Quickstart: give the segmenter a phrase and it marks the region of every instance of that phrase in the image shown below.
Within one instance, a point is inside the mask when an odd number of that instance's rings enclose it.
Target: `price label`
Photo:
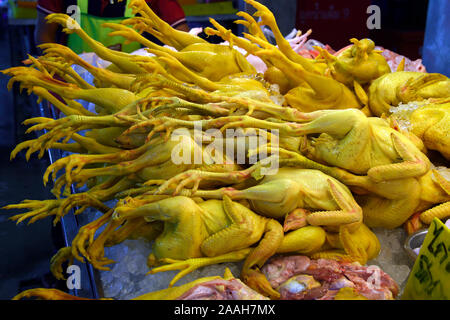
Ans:
[[[418,257],[409,276],[408,281],[402,296],[402,300],[450,300],[450,229],[445,226],[439,219],[434,218],[430,226],[426,237],[425,238]]]

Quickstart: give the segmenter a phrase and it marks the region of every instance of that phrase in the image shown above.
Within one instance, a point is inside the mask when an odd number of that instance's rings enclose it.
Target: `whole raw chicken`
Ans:
[[[428,73],[404,71],[385,74],[372,82],[369,88],[369,107],[372,113],[377,116],[381,116],[382,114],[389,115],[391,107],[395,107],[402,103],[407,103],[413,101],[419,101],[431,98],[448,98],[450,95],[450,79],[441,74],[435,73]]]

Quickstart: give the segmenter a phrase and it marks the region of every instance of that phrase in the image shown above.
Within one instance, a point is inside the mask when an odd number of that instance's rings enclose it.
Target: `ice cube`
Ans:
[[[115,281],[111,283],[103,288],[105,297],[111,298],[115,298],[120,292],[122,288],[122,284],[121,281]]]
[[[372,228],[372,230],[377,236],[380,242],[381,247],[380,254],[374,259],[368,262],[368,265],[372,264],[377,265],[394,279],[402,290],[406,284],[406,280],[413,265],[413,261],[412,261],[403,247],[407,235],[403,228],[388,229],[382,228]]]

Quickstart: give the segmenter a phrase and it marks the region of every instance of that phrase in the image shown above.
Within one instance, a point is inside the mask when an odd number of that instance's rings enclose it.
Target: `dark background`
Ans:
[[[353,37],[360,39],[367,37],[372,39],[378,45],[406,56],[413,60],[420,58],[424,39],[428,4],[428,0],[349,0],[345,1],[323,0],[317,1],[297,0],[296,27],[304,32],[311,28],[313,32],[311,37],[331,46],[336,51],[350,43],[349,39]],[[366,25],[369,15],[366,8],[371,5],[379,6],[381,14],[381,29],[369,30]]]

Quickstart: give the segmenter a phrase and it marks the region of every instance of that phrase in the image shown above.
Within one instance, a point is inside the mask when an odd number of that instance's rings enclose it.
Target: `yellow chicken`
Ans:
[[[309,113],[299,113],[298,116],[303,118],[303,123],[293,122],[278,122],[256,119],[249,117],[229,117],[227,122],[225,117],[219,121],[210,121],[211,124],[226,123],[226,128],[244,128],[248,127],[264,129],[279,129],[280,135],[297,137],[306,136],[301,150],[308,158],[344,169],[356,174],[367,174],[376,181],[389,180],[398,178],[413,177],[422,175],[430,169],[430,161],[416,146],[410,139],[392,128],[386,120],[375,117],[366,117],[362,111],[354,109],[345,110],[321,110]]]
[[[428,73],[405,71],[398,71],[400,72],[389,73],[382,76],[375,80],[370,84],[368,92],[369,106],[372,113],[377,116],[381,116],[382,114],[389,115],[391,107],[396,107],[401,103],[407,103],[413,101],[419,101],[431,98],[448,98],[450,95],[450,79],[443,75],[438,73]]]
[[[336,167],[331,167],[314,162],[295,152],[283,151],[285,161],[291,165],[320,170],[342,182],[357,194],[356,201],[362,207],[364,223],[370,227],[376,227],[395,228],[400,226],[416,212],[421,212],[420,219],[425,223],[430,223],[434,217],[442,219],[450,216],[450,188],[447,168],[440,168],[440,170],[428,169],[424,173],[409,177],[405,175],[415,173],[413,169],[404,171],[405,177],[392,175],[386,176],[384,180],[376,180],[370,175],[356,175]],[[406,165],[391,165],[391,169],[399,168],[400,171],[413,164],[408,160]]]
[[[270,286],[257,268],[262,266],[267,259],[274,254],[292,252],[310,254],[320,251],[326,240],[326,233],[322,228],[314,226],[306,226],[290,232],[284,235],[282,226],[275,220],[259,216],[241,204],[232,201],[225,195],[222,200],[209,200],[197,203],[193,199],[182,196],[177,196],[135,207],[132,202],[128,204],[124,202],[118,205],[113,216],[113,221],[119,222],[129,218],[143,217],[148,221],[164,221],[164,231],[154,242],[152,264],[163,263],[167,264],[152,269],[150,273],[173,270],[183,270],[171,281],[171,285],[184,275],[200,267],[217,263],[245,260],[241,276],[245,283],[262,294],[277,297],[277,293],[272,290]],[[373,242],[378,243],[376,237],[367,237],[368,229],[363,227],[352,232],[347,228],[341,226],[337,239],[333,240],[333,245],[346,250],[342,251],[322,251],[319,255],[333,256],[336,258],[353,260],[364,259],[363,263],[378,253],[376,249],[377,245],[373,246]],[[250,247],[258,242],[257,247]]]
[[[307,225],[322,226],[327,232],[327,239],[334,239],[329,241],[315,253],[317,248],[307,253],[315,256],[330,256],[349,259],[363,264],[378,255],[379,245],[377,238],[368,228],[362,225],[362,211],[345,185],[317,170],[312,170],[287,167],[279,168],[275,174],[268,174],[255,186],[245,189],[237,189],[228,186],[215,190],[196,190],[199,183],[206,180],[219,181],[224,184],[240,184],[258,174],[261,162],[243,171],[224,173],[216,173],[194,170],[190,170],[174,177],[166,182],[158,189],[157,194],[180,194],[206,198],[222,198],[227,196],[235,200],[246,200],[255,212],[264,216],[278,219],[285,218],[284,231],[299,230]],[[281,246],[276,252],[289,252],[298,250],[298,240],[293,240],[290,245],[290,239],[296,232],[286,234]],[[174,190],[166,189],[173,185],[178,187]],[[193,190],[182,189],[193,185]],[[359,245],[355,245],[356,238]]]
[[[353,87],[355,81],[362,85],[366,84],[378,78],[383,75],[391,72],[390,68],[385,58],[381,55],[379,51],[375,50],[375,43],[369,39],[364,39],[358,40],[353,38],[349,41],[354,44],[345,49],[335,56],[330,54],[329,52],[319,47],[316,48],[326,60],[329,66],[330,72],[333,78],[340,82],[345,84],[350,87]]]
[[[155,241],[153,248],[153,253],[157,261],[170,264],[152,269],[151,273],[171,270],[184,269],[172,280],[171,284],[175,283],[180,277],[202,266],[223,262],[239,261],[245,259],[241,277],[247,282],[249,277],[255,277],[252,273],[259,272],[251,269],[257,266],[261,267],[267,259],[275,253],[283,239],[283,228],[277,221],[259,216],[241,204],[233,202],[226,196],[223,201],[211,200],[198,203],[187,197],[178,196],[136,207],[131,207],[124,203],[116,207],[112,219],[119,220],[144,216],[147,221],[164,221],[164,231]],[[268,286],[264,283],[257,286],[262,288]],[[273,292],[265,292],[269,295],[277,294]],[[251,280],[253,287],[257,280]],[[259,242],[255,248],[249,247]]]
[[[447,160],[450,160],[450,102],[441,103],[437,102],[435,103],[427,104],[412,112],[409,118],[411,125],[409,130],[422,140],[427,149],[439,151]]]
[[[145,1],[133,0],[130,4],[135,14],[140,14],[141,16],[124,20],[122,24],[105,23],[103,27],[113,29],[111,36],[124,36],[130,41],[136,41],[151,49],[157,49],[173,56],[193,71],[213,81],[217,81],[227,75],[243,72],[255,72],[254,67],[238,52],[230,47],[212,44],[194,35],[174,29],[156,15],[148,6]],[[47,17],[48,22],[62,24],[64,32],[76,34],[86,42],[97,55],[106,60],[110,61],[124,73],[139,74],[146,72],[146,67],[154,68],[153,58],[147,57],[136,57],[132,55],[108,49],[88,36],[77,24],[74,20],[64,14],[52,14]],[[157,45],[139,34],[144,31],[149,32],[154,35],[165,44],[176,48],[174,50]],[[134,29],[126,26],[131,25]],[[217,65],[222,66],[217,69]],[[189,78],[184,80],[189,82]]]
[[[156,194],[183,194],[183,188],[194,185],[191,196],[200,197],[208,199],[221,199],[226,196],[234,200],[248,200],[252,209],[257,213],[264,216],[276,219],[284,218],[298,209],[304,209],[310,212],[306,215],[305,224],[324,226],[332,230],[338,231],[340,225],[353,225],[353,229],[357,228],[362,221],[362,213],[360,208],[353,198],[352,194],[345,185],[318,170],[301,169],[284,167],[279,169],[273,174],[268,174],[256,185],[246,189],[236,189],[232,187],[225,187],[214,190],[196,190],[201,181],[219,181],[224,185],[232,183],[241,183],[251,178],[251,174],[255,174],[258,169],[259,163],[243,171],[223,173],[218,173],[196,170],[190,170],[175,176],[160,186]],[[171,185],[176,186],[175,192],[168,189]]]
[[[287,104],[302,111],[307,112],[323,109],[331,109],[360,108],[364,107],[355,94],[344,84],[322,74],[323,68],[316,63],[300,56],[291,48],[288,42],[284,39],[279,30],[274,17],[268,8],[257,2],[252,0],[246,1],[257,9],[255,16],[261,17],[263,24],[270,26],[277,40],[278,48],[270,43],[259,33],[250,34],[244,33],[246,39],[237,37],[214,20],[210,19],[215,29],[209,28],[205,28],[205,33],[222,37],[225,40],[240,47],[249,53],[257,56],[263,60],[269,66],[273,66],[282,72],[288,80],[290,84],[290,89],[285,95]],[[240,14],[247,20],[243,22],[244,25],[253,26],[256,22],[249,15]],[[251,31],[257,28],[250,28]]]

